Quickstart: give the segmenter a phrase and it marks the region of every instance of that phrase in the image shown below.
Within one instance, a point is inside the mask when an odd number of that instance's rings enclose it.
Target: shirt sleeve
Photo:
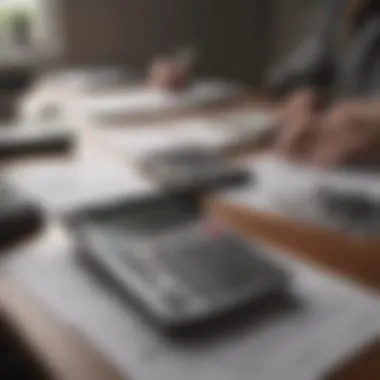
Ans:
[[[270,89],[276,93],[285,93],[299,86],[323,87],[328,87],[332,85],[335,79],[335,63],[337,32],[337,19],[341,19],[342,10],[346,4],[346,0],[330,0],[326,5],[326,12],[318,31],[315,36],[306,40],[285,62],[269,72],[267,79],[267,83]]]

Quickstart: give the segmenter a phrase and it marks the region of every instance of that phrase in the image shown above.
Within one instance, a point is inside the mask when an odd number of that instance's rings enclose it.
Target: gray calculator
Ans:
[[[239,186],[247,183],[251,179],[248,171],[229,162],[218,151],[206,149],[198,146],[187,146],[189,147],[174,148],[166,150],[154,152],[145,157],[140,164],[143,171],[149,178],[156,182],[164,188],[173,189],[209,190],[234,186]]]
[[[187,197],[176,197],[172,195],[100,207],[78,213],[71,219],[72,230],[87,262],[94,264],[124,293],[131,295],[138,303],[160,326],[171,329],[184,327],[221,316],[253,303],[275,293],[282,292],[286,287],[288,277],[286,271],[267,257],[266,253],[258,246],[249,244],[215,219],[204,216]]]

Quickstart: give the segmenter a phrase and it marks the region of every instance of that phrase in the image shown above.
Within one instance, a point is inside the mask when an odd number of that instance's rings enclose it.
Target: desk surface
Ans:
[[[317,265],[323,265],[374,289],[380,289],[380,240],[361,242],[355,242],[338,234],[302,224],[285,220],[273,215],[240,209],[215,197],[211,197],[205,200],[205,205],[212,213],[216,213],[250,237],[259,238],[284,249],[303,259],[310,260]],[[54,378],[65,380],[117,380],[121,378],[107,361],[77,333],[62,324],[52,315],[18,283],[13,280],[2,278],[0,282],[0,309],[11,316],[15,326],[23,335],[26,341],[36,353],[37,358],[41,360],[51,372]],[[332,380],[348,380],[359,379],[374,380],[380,378],[380,344],[371,348],[332,376]],[[84,123],[81,133],[83,137],[80,152],[69,160],[80,160],[83,155],[113,155],[112,149],[104,147],[89,123]],[[33,239],[33,245],[50,239],[66,239],[57,222],[52,221],[39,237]],[[267,101],[262,101],[254,94],[240,100],[239,104],[255,104],[268,105]],[[207,111],[193,111],[189,114],[212,113],[226,108],[218,107]],[[16,167],[24,163],[19,162],[12,165]]]

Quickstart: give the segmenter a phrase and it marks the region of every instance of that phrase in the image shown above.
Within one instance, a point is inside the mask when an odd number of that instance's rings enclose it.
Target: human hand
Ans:
[[[320,126],[313,150],[310,153],[310,160],[313,164],[330,167],[348,164],[359,165],[380,165],[380,118],[378,105],[370,102],[356,101],[348,101],[333,107],[322,116]]]
[[[282,125],[282,130],[279,136],[274,150],[279,154],[294,158],[300,158],[310,150],[315,140],[315,136],[317,132],[319,123],[317,109],[317,104],[318,98],[316,93],[310,89],[300,89],[289,97],[285,103],[280,113],[280,121]]]
[[[291,123],[300,119],[304,117],[315,113],[317,109],[318,98],[318,94],[314,90],[310,88],[302,88],[293,92],[285,101],[282,107],[280,114],[283,122],[286,123]]]
[[[149,78],[150,84],[157,88],[167,90],[178,90],[184,88],[187,84],[189,80],[190,74],[190,68],[185,63],[178,59],[174,56],[175,57],[169,57],[159,58],[154,61],[150,69],[149,74]]]

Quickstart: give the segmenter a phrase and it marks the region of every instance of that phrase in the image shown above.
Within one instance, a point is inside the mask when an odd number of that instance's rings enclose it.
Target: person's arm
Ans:
[[[380,169],[380,99],[369,100],[357,99],[343,102],[332,107],[324,114],[320,121],[321,126],[315,146],[315,150],[311,151],[309,157],[311,161],[318,165],[327,166],[333,166],[349,164],[356,165],[375,166]]]
[[[380,169],[380,100],[353,99],[332,105],[323,112],[299,119],[299,123],[290,125],[284,128],[277,145],[276,152],[288,158],[319,166],[333,167],[343,165],[375,166]]]
[[[313,46],[313,41],[308,41],[286,62],[270,72],[268,77],[267,84],[271,92],[277,95],[283,95],[289,93],[294,90],[301,87],[313,88],[317,91],[330,87],[334,79],[334,66],[332,61],[327,57],[323,51],[323,47]]]
[[[266,81],[271,92],[277,95],[284,95],[299,87],[315,88],[316,91],[323,90],[330,87],[334,81],[335,77],[335,63],[336,47],[335,43],[338,35],[337,22],[342,16],[342,11],[346,5],[346,0],[329,0],[326,4],[326,14],[322,21],[317,34],[312,38],[305,41],[298,50],[291,55],[286,61],[270,71]]]

